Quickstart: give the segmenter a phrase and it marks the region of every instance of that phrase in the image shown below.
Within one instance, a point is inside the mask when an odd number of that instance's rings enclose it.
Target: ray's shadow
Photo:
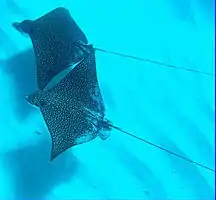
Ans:
[[[71,180],[73,176],[76,172],[78,167],[78,159],[70,152],[66,152],[60,156],[55,160],[51,162],[49,159],[50,157],[50,145],[47,145],[48,141],[42,141],[35,145],[30,146],[9,152],[6,156],[4,161],[7,168],[9,172],[12,176],[14,195],[15,199],[42,199],[46,197],[52,190],[60,184]]]
[[[4,62],[4,70],[11,78],[15,93],[14,95],[16,104],[15,107],[15,112],[19,120],[25,120],[25,119],[31,112],[35,111],[35,109],[27,103],[24,97],[36,91],[37,87],[36,78],[36,69],[35,58],[34,54],[33,49],[29,49],[27,50],[22,52],[16,55],[5,61]]]

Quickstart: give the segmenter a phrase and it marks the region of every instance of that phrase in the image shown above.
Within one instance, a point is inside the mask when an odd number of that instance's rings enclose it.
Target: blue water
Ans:
[[[54,162],[49,161],[51,145],[51,140],[39,111],[27,104],[23,97],[35,91],[36,89],[34,56],[30,39],[20,34],[11,26],[12,22],[27,19],[35,19],[57,7],[63,6],[70,10],[72,16],[83,30],[91,43],[96,47],[154,60],[188,68],[214,73],[214,0],[143,0],[93,1],[81,0],[77,1],[65,0],[28,1],[24,0],[1,0],[0,5],[0,116],[0,200],[12,199],[16,200],[43,199],[152,199],[192,199],[197,200],[214,199],[215,195],[214,190],[215,173],[204,169],[114,130],[109,138],[104,141],[97,139],[85,144],[77,146],[61,155]],[[96,58],[99,83],[107,109],[107,116],[116,125],[121,127],[125,130],[209,167],[214,168],[215,143],[214,126],[214,77],[206,75],[167,68],[150,63],[146,63],[101,52],[97,52]]]

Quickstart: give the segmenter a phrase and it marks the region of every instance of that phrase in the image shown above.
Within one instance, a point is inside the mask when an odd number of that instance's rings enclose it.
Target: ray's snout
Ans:
[[[32,28],[32,21],[28,20],[25,20],[21,22],[16,22],[12,23],[12,25],[15,29],[21,33],[29,34],[31,32]]]
[[[30,104],[34,106],[36,104],[35,100],[32,96],[32,95],[28,96],[25,96],[25,100]]]
[[[27,102],[31,104],[32,104],[30,100],[29,96],[26,96],[24,97]]]

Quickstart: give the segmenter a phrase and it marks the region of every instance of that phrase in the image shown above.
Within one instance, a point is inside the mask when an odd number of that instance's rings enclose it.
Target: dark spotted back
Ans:
[[[87,57],[80,63],[67,75],[56,85],[48,91],[44,92],[43,104],[40,108],[52,138],[52,148],[51,159],[53,159],[60,154],[69,148],[75,145],[87,142],[93,139],[98,136],[103,128],[101,124],[103,120],[105,110],[102,98],[99,87],[96,73],[95,54],[94,50],[92,49],[91,54]]]
[[[96,70],[95,52],[92,46],[92,49],[89,55],[85,58],[72,70],[61,81],[50,90],[50,91],[53,95],[54,93],[56,98],[63,102],[76,102],[95,112],[100,113],[103,115],[105,111],[103,102],[98,82]],[[71,107],[72,104],[67,105]]]
[[[67,103],[64,104],[54,101],[45,105],[40,108],[43,116],[48,128],[51,135],[52,141],[51,160],[52,160],[65,151],[73,146],[87,142],[97,137],[99,131],[96,124],[94,125],[91,120],[88,119],[85,110],[79,110],[78,107],[74,106],[74,109],[70,109],[67,107]]]
[[[25,20],[17,25],[16,26],[21,29],[28,34],[31,38],[33,46],[35,53],[37,68],[37,75],[38,85],[39,89],[43,89],[52,79],[54,77],[60,72],[71,65],[77,62],[80,57],[76,55],[80,53],[80,51],[74,43],[75,42],[80,41],[84,44],[88,44],[87,38],[70,15],[69,11],[64,8],[58,8],[45,15],[34,21]]]

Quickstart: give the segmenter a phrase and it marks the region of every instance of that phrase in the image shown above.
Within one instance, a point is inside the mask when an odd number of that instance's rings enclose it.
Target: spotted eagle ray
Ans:
[[[96,73],[95,56],[93,49],[92,52],[81,62],[53,87],[49,91],[39,90],[33,94],[26,97],[28,102],[39,107],[41,111],[52,137],[52,148],[51,159],[53,159],[67,149],[75,145],[87,142],[99,136],[103,139],[106,139],[109,135],[110,128],[105,124],[107,124],[104,118],[105,110],[97,79]]]
[[[190,162],[204,168],[215,172],[215,170],[177,154],[173,152],[125,131],[114,125],[110,121],[105,118],[105,108],[98,82],[96,70],[95,50],[104,50],[96,48],[88,44],[87,38],[70,15],[69,11],[64,8],[57,8],[34,21],[26,20],[20,23],[13,23],[13,26],[22,33],[28,34],[31,38],[35,54],[37,67],[37,73],[38,91],[26,97],[26,100],[31,104],[38,107],[41,111],[52,138],[52,143],[51,160],[52,160],[68,149],[76,145],[88,142],[99,136],[103,140],[108,138],[112,128],[122,132],[146,143]]]
[[[83,56],[84,51],[82,51],[78,48],[76,44],[78,41],[84,43],[82,44],[87,44],[88,42],[86,37],[79,27],[70,15],[69,11],[63,8],[58,8],[41,17],[34,21],[29,20],[25,20],[20,23],[15,22],[13,25],[16,29],[22,33],[28,34],[31,38],[35,54],[36,61],[37,67],[37,80],[39,89],[44,89],[45,87],[51,80],[54,77],[70,65],[72,65],[81,59]]]

